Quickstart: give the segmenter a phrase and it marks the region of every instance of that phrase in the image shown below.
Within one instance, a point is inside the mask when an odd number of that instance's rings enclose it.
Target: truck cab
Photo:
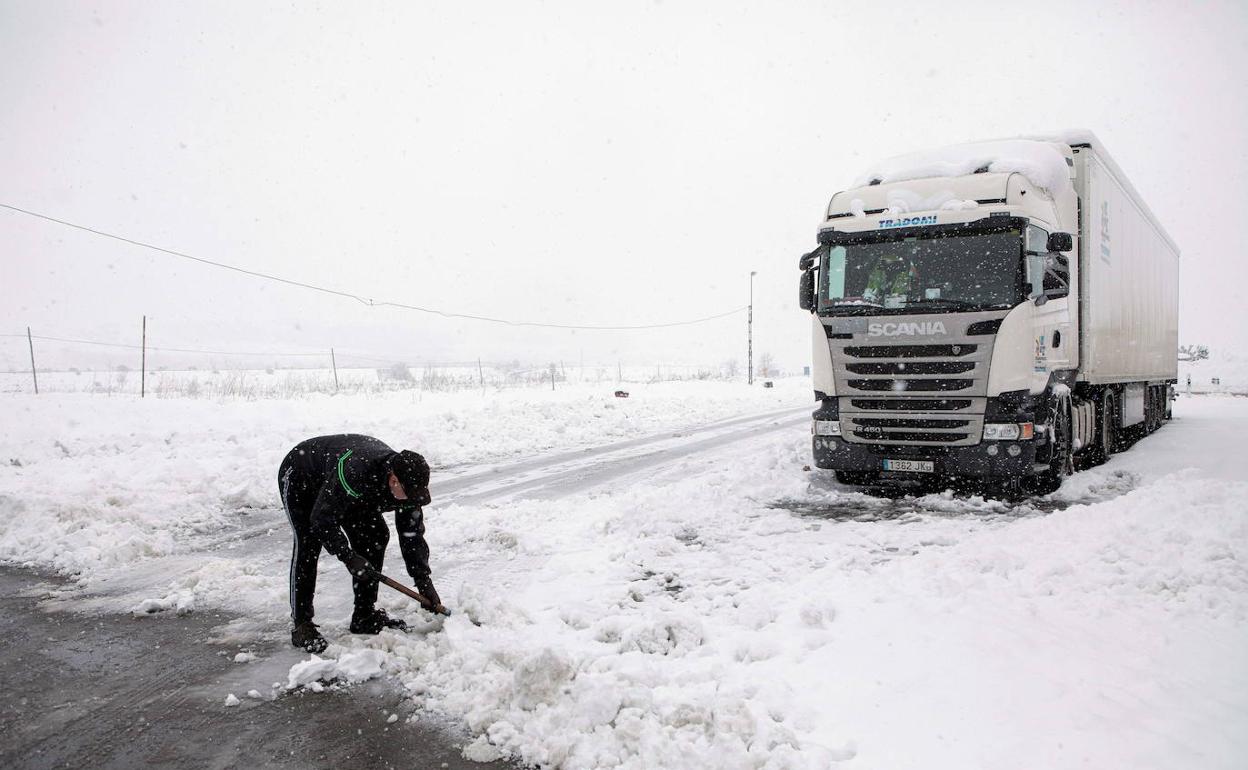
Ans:
[[[1081,229],[1076,156],[1079,149],[1065,142],[1014,140],[965,146],[933,156],[897,158],[868,173],[852,188],[832,197],[817,235],[818,247],[801,258],[800,305],[812,313],[812,379],[819,406],[813,417],[813,451],[816,466],[836,470],[840,481],[852,483],[925,478],[1035,481],[1036,487],[1055,487],[1073,468],[1075,455],[1098,453],[1097,413],[1102,389],[1081,380],[1081,301]]]

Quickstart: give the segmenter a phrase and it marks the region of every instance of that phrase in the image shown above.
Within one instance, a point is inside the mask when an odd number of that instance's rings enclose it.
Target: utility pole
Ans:
[[[336,358],[334,349],[331,346],[331,366],[333,370],[333,374],[335,383],[335,391],[339,391],[339,382],[336,364]]]
[[[141,398],[145,398],[146,348],[146,316],[142,315],[142,339],[141,346],[142,350],[141,357]]]
[[[32,375],[34,383],[34,389],[36,396],[38,393],[37,373],[33,348],[33,336],[32,338],[30,327],[27,327],[28,341],[30,352]]]
[[[748,384],[752,386],[754,379],[754,374],[752,348],[752,330],[753,308],[753,281],[756,271],[750,271],[750,277],[749,302],[747,316],[747,370]]]

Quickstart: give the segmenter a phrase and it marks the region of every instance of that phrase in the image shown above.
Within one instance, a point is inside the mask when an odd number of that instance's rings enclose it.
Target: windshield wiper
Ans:
[[[942,307],[946,307],[964,309],[979,309],[978,305],[967,301],[947,298],[920,298],[908,302],[906,307],[917,305],[937,305]]]
[[[825,308],[825,310],[843,312],[843,311],[872,313],[884,309],[883,305],[861,302],[842,303],[833,304]]]

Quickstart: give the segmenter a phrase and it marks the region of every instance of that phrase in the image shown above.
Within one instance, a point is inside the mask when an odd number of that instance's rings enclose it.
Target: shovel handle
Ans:
[[[425,609],[439,614],[450,615],[450,611],[441,605],[435,605],[429,599],[413,589],[379,572],[376,572],[379,581],[417,601]]]

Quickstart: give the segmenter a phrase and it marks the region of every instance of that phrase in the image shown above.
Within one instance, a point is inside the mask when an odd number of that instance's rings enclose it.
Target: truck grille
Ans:
[[[857,363],[846,364],[846,368],[848,372],[861,375],[913,375],[936,374],[960,374],[972,371],[976,365],[974,361],[958,361],[954,362],[938,361],[924,361],[919,362]]]
[[[854,329],[855,334],[829,336],[843,436],[848,442],[886,447],[938,447],[974,445],[981,441],[986,403],[988,367],[995,337],[980,335],[970,338],[956,333],[918,344],[863,344],[865,329]],[[966,318],[966,324],[977,322],[980,318]],[[944,321],[952,329],[956,324]]]
[[[892,345],[870,346],[847,346],[842,350],[846,356],[858,358],[905,358],[928,357],[948,357],[967,356],[975,352],[979,346],[975,344],[964,344],[960,345]]]
[[[894,431],[883,434],[876,432],[854,430],[853,435],[862,439],[866,442],[877,441],[883,437],[892,442],[913,443],[933,443],[952,444],[963,441],[969,437],[970,433],[936,432],[916,432]]]
[[[848,440],[858,443],[887,444],[893,443],[954,445],[977,442],[982,434],[982,415],[966,415],[961,419],[945,419],[933,417],[915,418],[911,416],[867,416],[841,413],[842,434]]]
[[[852,398],[849,404],[856,410],[929,411],[950,411],[969,409],[974,403],[972,399],[902,399],[894,398],[886,399],[882,398],[868,399]]]
[[[881,391],[904,392],[956,391],[970,388],[975,382],[970,379],[857,379],[848,381],[849,387],[856,390],[877,392]]]
[[[971,423],[967,420],[896,418],[855,418],[855,424],[865,428],[963,428]]]

